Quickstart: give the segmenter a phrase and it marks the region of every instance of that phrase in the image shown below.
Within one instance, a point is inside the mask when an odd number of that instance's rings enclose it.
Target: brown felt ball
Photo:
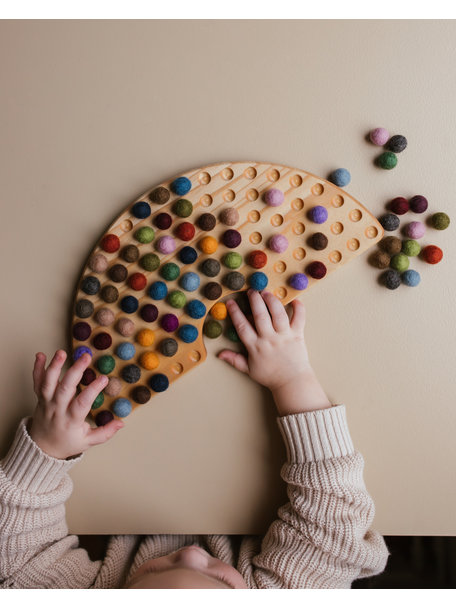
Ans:
[[[211,231],[215,227],[216,223],[216,219],[214,215],[210,213],[204,213],[199,217],[197,222],[199,227],[203,230],[207,231]]]
[[[131,263],[137,261],[137,260],[139,256],[139,248],[134,245],[128,245],[122,249],[121,255],[123,259],[127,262]]]
[[[391,258],[390,257],[386,252],[382,251],[378,251],[373,254],[371,259],[374,266],[381,269],[387,268],[389,266]]]
[[[151,396],[151,391],[145,386],[138,386],[133,389],[132,393],[132,397],[135,402],[140,404],[144,404],[148,402],[150,400]]]
[[[169,199],[170,197],[170,193],[168,189],[162,186],[159,186],[152,191],[149,196],[150,200],[155,203],[162,204],[166,203]]]
[[[126,267],[121,264],[114,264],[109,270],[109,276],[113,282],[121,282],[125,281],[128,275],[128,272]]]
[[[102,288],[102,289],[100,294],[102,299],[107,303],[111,303],[116,302],[119,296],[119,293],[116,287],[111,285],[107,285]]]
[[[315,262],[310,263],[307,268],[307,273],[313,278],[317,279],[321,279],[325,276],[327,271],[326,267],[323,263],[318,261],[313,261]]]
[[[401,252],[402,246],[402,242],[400,238],[393,236],[387,236],[380,241],[379,246],[381,249],[391,256]]]
[[[310,245],[316,250],[323,250],[327,247],[328,243],[328,239],[323,233],[319,232],[317,232],[312,235],[309,240]]]
[[[215,300],[219,298],[220,297],[222,292],[222,288],[220,284],[216,282],[210,282],[205,285],[203,290],[204,294],[207,298],[211,300]]]
[[[220,219],[223,224],[230,226],[234,226],[239,220],[239,213],[236,208],[232,207],[230,208],[224,209],[220,215]]]

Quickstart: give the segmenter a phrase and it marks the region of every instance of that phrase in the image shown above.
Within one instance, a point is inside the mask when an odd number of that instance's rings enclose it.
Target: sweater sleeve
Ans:
[[[5,457],[0,463],[0,588],[87,588],[92,585],[101,566],[101,561],[92,562],[84,549],[78,547],[78,538],[74,535],[69,535],[65,515],[65,502],[71,495],[73,484],[67,472],[84,457],[82,456],[65,460],[56,459],[45,454],[30,437],[27,431],[27,424],[30,418],[23,418],[18,427],[13,443]]]
[[[327,409],[278,417],[277,421],[287,449],[287,461],[281,469],[281,477],[287,484],[288,503],[278,509],[278,518],[271,525],[262,541],[260,553],[252,559],[252,575],[258,588],[349,588],[355,579],[371,576],[382,572],[386,565],[388,553],[383,537],[370,528],[374,517],[374,504],[366,489],[363,479],[364,462],[360,453],[355,451],[348,429],[344,404]]]

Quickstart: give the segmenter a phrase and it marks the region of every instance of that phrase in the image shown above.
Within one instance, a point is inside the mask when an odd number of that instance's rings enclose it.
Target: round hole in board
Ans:
[[[257,172],[255,168],[253,167],[248,167],[244,172],[244,176],[248,179],[253,179],[257,176]]]
[[[304,233],[305,229],[305,228],[304,224],[300,222],[296,222],[293,226],[292,229],[295,234],[299,235]]]
[[[246,195],[248,199],[248,200],[253,201],[258,199],[259,195],[258,191],[256,189],[252,188],[247,191]]]
[[[249,212],[248,216],[248,220],[253,223],[255,223],[259,221],[260,219],[260,214],[257,210],[253,210]]]
[[[336,223],[332,224],[330,229],[333,234],[337,235],[343,232],[344,228],[342,223],[338,222],[334,222]]]
[[[286,270],[287,266],[285,262],[280,260],[274,264],[274,271],[278,273],[282,273]]]
[[[250,236],[249,239],[251,243],[256,244],[260,243],[262,239],[262,237],[261,233],[257,232],[253,232]]]
[[[222,178],[227,181],[231,180],[233,178],[234,174],[233,170],[232,169],[228,167],[229,168],[225,168],[221,173]]]
[[[302,210],[304,206],[304,201],[298,197],[291,202],[291,206],[294,210],[299,211],[301,211]]]
[[[297,174],[296,174],[290,178],[290,185],[293,187],[298,187],[302,185],[303,180],[301,176]]]
[[[355,251],[360,248],[360,243],[358,239],[354,238],[347,240],[347,248],[351,250],[351,251]]]
[[[361,211],[357,209],[353,209],[349,214],[349,219],[354,222],[358,222],[362,217],[362,213]]]
[[[332,200],[332,205],[336,208],[337,208],[341,207],[344,203],[344,199],[342,196],[338,195],[336,195]]]
[[[275,289],[273,293],[280,299],[282,299],[286,297],[287,293],[287,289],[283,287],[279,287]]]
[[[324,191],[324,187],[322,184],[318,183],[311,188],[312,195],[313,194],[316,196],[320,196]]]
[[[280,173],[278,170],[274,169],[270,169],[267,174],[267,177],[269,181],[274,182],[278,181],[280,178]]]
[[[127,232],[130,231],[133,227],[133,222],[127,219],[121,223],[121,226],[120,226],[123,232]]]
[[[300,261],[301,260],[306,256],[306,252],[304,248],[298,247],[293,252],[293,256],[296,260]]]
[[[366,228],[365,233],[366,237],[371,239],[376,237],[378,234],[378,229],[374,226],[370,226]]]
[[[273,226],[277,227],[283,224],[283,216],[279,214],[275,214],[275,215],[271,217],[270,221]]]
[[[201,172],[198,177],[198,181],[199,181],[201,185],[206,185],[211,182],[211,177],[209,173],[205,172]]]
[[[232,202],[235,198],[235,192],[232,190],[227,190],[223,193],[223,197],[226,202]]]
[[[178,363],[173,364],[171,368],[171,369],[173,372],[174,373],[178,375],[178,374],[182,373],[183,369],[183,368],[182,364],[177,362]]]
[[[202,206],[207,207],[211,205],[212,205],[213,201],[212,197],[210,194],[206,194],[201,197],[200,202]]]
[[[329,255],[329,258],[332,263],[339,263],[342,258],[342,254],[339,251],[335,250],[336,251],[332,251]]]
[[[195,362],[199,361],[201,359],[201,355],[199,351],[195,350],[191,350],[188,355],[190,359],[191,360]]]

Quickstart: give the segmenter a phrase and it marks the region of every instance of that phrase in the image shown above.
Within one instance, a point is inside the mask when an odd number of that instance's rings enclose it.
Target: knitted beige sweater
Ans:
[[[386,565],[388,552],[381,534],[370,529],[374,514],[374,506],[363,481],[363,458],[353,447],[347,424],[344,404],[323,410],[278,417],[277,422],[287,448],[287,462],[282,466],[281,477],[286,482],[289,502],[278,510],[278,518],[272,522],[265,536],[243,536],[240,544],[228,535],[120,535],[111,537],[103,560],[91,561],[86,551],[78,546],[78,536],[69,535],[65,515],[65,502],[71,494],[73,485],[68,472],[84,455],[68,460],[58,460],[44,454],[29,436],[26,427],[28,417],[21,420],[13,444],[0,464],[0,588],[118,588],[124,586],[135,571],[148,559],[162,556],[189,544],[198,544],[214,556],[236,568],[244,578],[249,588],[348,588],[355,579],[380,573]]]

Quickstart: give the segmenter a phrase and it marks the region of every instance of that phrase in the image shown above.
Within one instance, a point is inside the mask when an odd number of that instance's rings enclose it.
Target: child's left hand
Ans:
[[[91,446],[103,443],[112,437],[125,424],[119,420],[113,420],[104,426],[94,429],[85,420],[96,397],[108,383],[107,376],[100,376],[87,386],[79,395],[75,396],[76,389],[91,359],[90,354],[84,354],[70,367],[59,383],[60,372],[67,356],[64,350],[58,350],[45,371],[46,356],[42,353],[37,353],[33,372],[34,390],[38,398],[37,406],[29,429],[29,435],[42,451],[55,458],[64,459],[79,455]]]

